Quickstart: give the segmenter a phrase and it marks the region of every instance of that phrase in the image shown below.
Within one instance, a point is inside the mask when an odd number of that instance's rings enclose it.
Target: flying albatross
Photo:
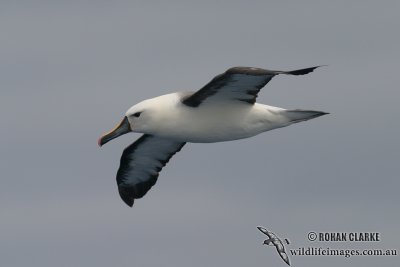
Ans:
[[[290,267],[290,263],[289,258],[285,250],[283,243],[275,234],[260,226],[256,227],[263,233],[268,236],[268,239],[264,240],[263,244],[269,245],[271,246],[275,246],[276,249],[278,253],[284,262],[286,262]],[[286,244],[289,244],[289,242],[286,238],[285,240]]]
[[[177,92],[145,100],[131,107],[126,113],[122,121],[112,130],[99,138],[98,143],[101,146],[113,139],[129,132],[144,133],[141,137],[123,151],[116,179],[120,196],[127,205],[132,207],[135,199],[142,198],[156,182],[160,172],[173,155],[182,149],[186,142],[201,143],[207,143],[228,141],[251,137],[266,131],[286,126],[318,117],[329,113],[310,110],[290,110],[256,103],[256,99],[260,90],[275,76],[280,74],[293,75],[303,75],[311,72],[318,67],[308,68],[290,71],[276,71],[250,67],[234,67],[215,77],[201,89],[195,92]]]

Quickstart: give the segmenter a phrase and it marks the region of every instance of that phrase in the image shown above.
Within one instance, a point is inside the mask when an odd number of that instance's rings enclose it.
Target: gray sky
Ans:
[[[205,1],[194,3],[171,1],[156,4],[143,1],[3,1],[0,5],[0,40],[1,76],[0,119],[1,123],[0,160],[0,266],[22,266],[285,266],[273,249],[261,245],[264,237],[255,227],[261,225],[292,241],[289,248],[313,246],[321,247],[399,249],[399,148],[400,124],[399,91],[400,77],[398,73],[400,38],[398,32],[400,24],[398,1],[270,1]],[[120,199],[116,188],[115,175],[123,148],[138,138],[137,134],[126,135],[99,149],[96,142],[100,134],[114,126],[130,106],[144,99],[179,90],[196,90],[227,68],[239,65],[289,70],[321,64],[330,65],[305,76],[275,78],[264,88],[257,101],[274,106],[323,110],[332,115],[262,134],[251,139],[215,144],[189,144],[164,168],[155,187],[130,210]],[[294,266],[393,266],[400,261],[398,257],[290,257]],[[355,232],[380,232],[383,241],[373,244],[307,242],[308,231]]]

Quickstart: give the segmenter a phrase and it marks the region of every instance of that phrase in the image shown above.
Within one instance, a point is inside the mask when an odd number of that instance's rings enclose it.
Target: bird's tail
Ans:
[[[306,110],[295,109],[297,110],[286,110],[283,112],[285,116],[289,119],[290,123],[297,123],[302,121],[306,121],[312,119],[325,115],[330,114],[328,113],[320,111]]]

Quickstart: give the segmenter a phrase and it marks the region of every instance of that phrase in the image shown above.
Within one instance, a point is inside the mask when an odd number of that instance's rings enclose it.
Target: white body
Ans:
[[[228,100],[221,102],[208,101],[197,107],[191,107],[184,105],[181,101],[182,93],[172,93],[143,101],[129,109],[126,114],[133,132],[149,134],[177,141],[199,143],[206,143],[228,141],[251,137],[263,132],[277,128],[284,127],[293,123],[292,119],[288,118],[285,113],[286,110],[281,108],[259,104],[250,105],[244,102]],[[141,110],[145,110],[138,118],[131,115]]]

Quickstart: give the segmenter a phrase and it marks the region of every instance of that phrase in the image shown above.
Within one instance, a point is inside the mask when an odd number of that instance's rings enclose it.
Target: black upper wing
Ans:
[[[189,96],[183,99],[183,104],[192,107],[196,107],[205,101],[210,100],[222,101],[237,100],[251,104],[255,103],[259,92],[274,76],[279,74],[302,75],[312,72],[312,71],[319,66],[309,68],[291,71],[277,71],[248,67],[234,67],[227,70],[226,72],[215,77],[201,89]]]

